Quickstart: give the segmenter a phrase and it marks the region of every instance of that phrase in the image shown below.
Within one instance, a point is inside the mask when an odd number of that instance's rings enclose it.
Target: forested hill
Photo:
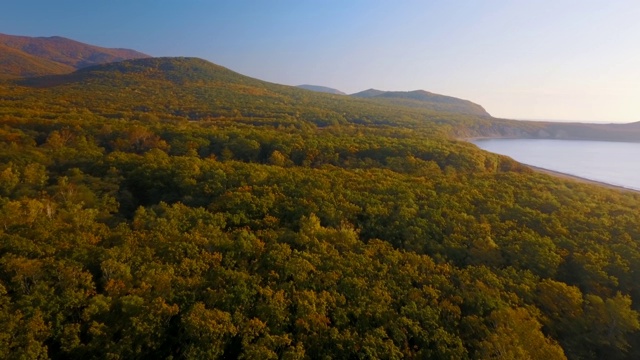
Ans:
[[[428,128],[435,133],[458,138],[488,137],[603,140],[640,142],[640,127],[632,125],[618,125],[516,121],[469,114],[462,110],[454,110],[421,100],[403,99],[405,95],[420,98],[424,92],[399,92],[400,100],[387,101],[380,95],[386,92],[370,89],[355,97],[304,91],[298,88],[270,83],[242,75],[221,66],[196,58],[146,58],[99,65],[85,68],[70,74],[38,77],[20,80],[18,84],[39,88],[55,88],[55,91],[65,93],[71,102],[91,103],[93,110],[114,117],[141,110],[149,117],[172,115],[193,120],[238,117],[244,122],[248,117],[254,122],[278,118],[279,122],[286,120],[324,126],[335,124],[384,124]],[[448,101],[474,104],[469,101],[431,94],[436,97]],[[93,94],[91,100],[86,97],[86,92]]]
[[[423,107],[436,110],[438,111],[490,117],[490,114],[481,106],[470,101],[448,96],[437,94],[422,90],[410,91],[383,91],[374,89],[371,89],[356,93],[350,96],[365,98],[374,99],[408,107]]]
[[[69,73],[77,69],[93,65],[130,59],[145,58],[149,56],[133,50],[123,49],[112,49],[95,46],[56,36],[52,37],[31,37],[0,34],[0,78],[8,78],[27,77]]]
[[[321,126],[336,124],[396,124],[399,120],[408,126],[433,127],[433,123],[423,121],[428,116],[435,118],[444,113],[428,109],[415,109],[380,103],[369,100],[303,90],[298,88],[270,83],[247,77],[220,66],[195,58],[151,58],[125,61],[85,68],[68,75],[49,76],[20,80],[14,84],[41,89],[47,93],[55,93],[66,97],[69,104],[76,106],[89,106],[95,112],[110,117],[127,116],[134,113],[151,117],[168,115],[177,118],[186,118],[193,121],[227,118],[236,118],[242,122],[257,122],[272,121]],[[456,121],[466,122],[470,116],[449,114]],[[41,97],[40,93],[28,92],[27,96]]]
[[[70,73],[76,69],[72,66],[60,63],[28,54],[16,49],[0,44],[0,79],[5,78],[14,78],[34,76],[40,76],[52,74],[59,74]]]
[[[187,58],[133,60],[88,68],[66,75],[0,83],[0,354],[13,358],[87,359],[91,358],[258,359],[640,359],[640,194],[613,190],[538,174],[506,157],[488,153],[454,137],[468,134],[545,131],[545,123],[519,122],[452,113],[382,101],[314,92],[252,79],[206,61]]]

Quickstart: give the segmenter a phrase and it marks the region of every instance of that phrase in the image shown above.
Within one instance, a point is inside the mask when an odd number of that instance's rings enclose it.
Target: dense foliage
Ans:
[[[640,357],[640,286],[640,195],[538,175],[511,160],[449,138],[450,132],[488,127],[491,121],[418,109],[394,107],[237,78],[221,69],[179,59],[124,63],[77,73],[71,77],[39,80],[29,87],[7,84],[0,86],[0,353],[7,358],[224,358],[262,359],[345,358],[620,359]]]

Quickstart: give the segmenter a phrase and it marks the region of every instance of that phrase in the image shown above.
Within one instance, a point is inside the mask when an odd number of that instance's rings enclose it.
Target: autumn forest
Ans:
[[[506,157],[486,152],[460,138],[478,136],[519,136],[554,133],[548,124],[495,119],[479,112],[475,103],[437,103],[415,98],[361,98],[315,92],[249,78],[203,60],[188,58],[145,58],[83,68],[70,74],[4,80],[0,86],[0,357],[11,359],[626,359],[640,358],[640,195],[540,174]]]

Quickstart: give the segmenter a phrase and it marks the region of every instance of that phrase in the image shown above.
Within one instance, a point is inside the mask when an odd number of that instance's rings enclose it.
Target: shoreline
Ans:
[[[536,172],[563,179],[570,180],[582,183],[594,185],[618,191],[640,194],[640,190],[629,188],[600,181],[586,178],[558,171],[548,169],[519,162],[517,162]],[[503,139],[519,139],[516,137],[497,137],[487,136],[485,137],[477,137],[457,138],[456,140],[467,142],[475,145],[483,151],[488,151],[481,148],[472,142],[480,140]]]
[[[518,163],[527,167],[535,172],[567,180],[570,180],[581,183],[594,185],[613,190],[631,193],[640,194],[640,189],[635,189],[591,179],[558,171],[518,162]],[[474,144],[474,141],[482,140],[503,139],[520,139],[517,137],[506,137],[484,136],[475,137],[457,138],[455,139],[457,140],[470,143],[477,146],[479,148],[484,151],[488,151],[481,148],[476,144]]]
[[[538,173],[540,173],[564,179],[568,180],[572,180],[577,182],[600,186],[609,189],[640,194],[640,190],[633,189],[607,183],[578,176],[557,171],[526,164],[520,163],[523,165]]]

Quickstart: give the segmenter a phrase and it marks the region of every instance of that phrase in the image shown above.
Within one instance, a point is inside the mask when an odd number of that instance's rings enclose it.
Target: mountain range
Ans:
[[[390,115],[406,113],[405,118],[418,123],[421,117],[444,116],[450,127],[450,135],[460,138],[488,137],[493,138],[530,138],[626,141],[640,141],[640,124],[593,124],[503,120],[494,118],[481,106],[470,101],[420,90],[410,91],[386,91],[371,89],[346,96],[342,91],[322,86],[304,85],[294,87],[270,83],[242,75],[204,60],[195,58],[154,58],[134,50],[102,48],[59,37],[35,38],[0,34],[0,78],[13,78],[21,84],[41,88],[56,87],[56,91],[68,91],[77,99],[85,98],[86,89],[119,89],[114,93],[107,91],[92,91],[92,98],[105,104],[103,108],[108,108],[110,103],[118,101],[117,96],[130,92],[131,112],[141,108],[153,109],[158,107],[157,98],[165,98],[167,104],[177,102],[176,94],[182,94],[182,99],[194,99],[194,106],[187,116],[192,119],[215,116],[230,116],[238,113],[289,116],[293,110],[298,117],[319,125],[352,122],[356,123],[387,122]],[[461,120],[456,120],[458,116],[471,116],[474,120],[473,127]],[[182,85],[174,88],[166,82]],[[139,84],[133,88],[126,84]],[[237,104],[244,104],[240,110]]]
[[[96,65],[134,59],[149,58],[150,56],[133,50],[125,49],[110,49],[87,44],[57,36],[49,37],[31,37],[0,34],[0,78],[25,78],[49,75],[57,75],[71,73],[76,70]],[[430,93],[422,90],[407,92],[386,92],[372,89],[351,95],[355,97],[368,98],[384,102],[413,107],[421,107],[438,111],[446,111],[455,113],[486,116],[490,116],[482,107],[469,101],[447,96]],[[300,85],[299,88],[320,92],[343,95],[347,94],[338,90],[322,86],[310,85]]]

